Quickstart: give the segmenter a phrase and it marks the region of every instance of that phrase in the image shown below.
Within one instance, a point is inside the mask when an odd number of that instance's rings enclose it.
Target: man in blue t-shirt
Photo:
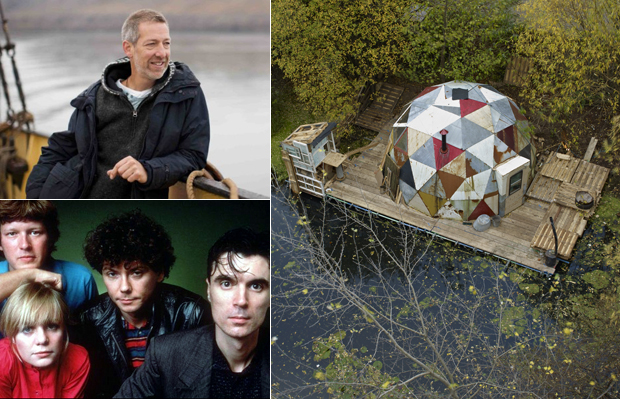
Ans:
[[[51,255],[56,248],[56,243],[60,235],[58,216],[56,208],[50,201],[0,201],[0,251],[6,260],[0,263],[0,312],[3,307],[5,301],[21,284],[33,281],[47,283],[62,292],[69,308],[72,312],[84,303],[98,295],[97,287],[90,271],[85,267],[75,263],[53,259]]]

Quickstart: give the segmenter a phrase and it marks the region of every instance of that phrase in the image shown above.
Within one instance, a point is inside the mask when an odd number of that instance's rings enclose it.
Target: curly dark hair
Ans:
[[[145,215],[138,209],[116,216],[112,216],[87,234],[84,246],[84,255],[89,264],[101,274],[104,264],[117,265],[127,262],[138,261],[147,266],[157,273],[163,272],[167,278],[176,259],[170,238],[164,227]]]
[[[216,264],[223,255],[227,254],[227,263],[237,272],[242,272],[234,266],[233,259],[233,255],[241,255],[245,257],[256,255],[265,258],[269,265],[270,253],[270,237],[268,232],[262,232],[258,233],[248,228],[237,228],[227,232],[220,238],[216,242],[211,248],[208,255],[207,264],[207,275],[209,279],[214,273],[216,269]]]

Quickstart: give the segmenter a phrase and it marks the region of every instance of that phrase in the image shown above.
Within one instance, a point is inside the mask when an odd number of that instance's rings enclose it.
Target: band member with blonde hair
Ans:
[[[83,347],[70,343],[66,327],[68,308],[61,293],[44,283],[33,282],[20,285],[9,297],[0,316],[0,330],[6,336],[0,342],[0,398],[24,398],[47,397],[78,398],[83,397],[90,367],[88,353]]]

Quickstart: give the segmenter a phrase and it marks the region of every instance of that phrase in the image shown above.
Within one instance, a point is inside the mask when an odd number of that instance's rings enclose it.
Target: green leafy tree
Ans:
[[[410,79],[417,81],[431,81],[464,80],[475,81],[502,80],[505,67],[510,57],[513,39],[518,30],[514,8],[518,0],[427,0],[418,2],[411,12],[411,23],[406,26],[410,45],[404,54],[407,65],[402,74]]]
[[[595,112],[602,118],[609,118],[620,111],[620,4],[615,0],[528,0],[519,7],[527,26],[517,40],[517,52],[533,61],[529,76],[529,81],[525,87],[524,94],[526,98],[543,119],[550,122],[564,122],[570,127],[570,122],[574,114],[582,111],[585,107],[596,106]]]
[[[602,145],[603,153],[603,159],[609,163],[612,167],[611,172],[615,174],[620,174],[620,115],[616,115],[612,120],[612,128]]]
[[[403,49],[406,43],[403,28],[405,11],[410,2],[405,0],[273,0],[272,5],[272,61],[281,68],[287,78],[291,80],[300,99],[308,103],[315,112],[327,115],[330,120],[340,120],[357,109],[356,96],[365,83],[373,83],[378,74],[391,74],[401,66]]]

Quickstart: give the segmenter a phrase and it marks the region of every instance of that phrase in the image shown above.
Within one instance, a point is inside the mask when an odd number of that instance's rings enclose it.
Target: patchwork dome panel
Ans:
[[[463,220],[470,220],[482,214],[492,216],[498,213],[499,193],[494,167],[518,155],[531,161],[535,150],[531,143],[531,134],[527,120],[520,111],[516,103],[491,86],[472,82],[453,81],[424,89],[403,111],[393,129],[391,147],[388,153],[403,170],[400,175],[400,185],[406,204],[429,215],[454,218],[457,213]]]

